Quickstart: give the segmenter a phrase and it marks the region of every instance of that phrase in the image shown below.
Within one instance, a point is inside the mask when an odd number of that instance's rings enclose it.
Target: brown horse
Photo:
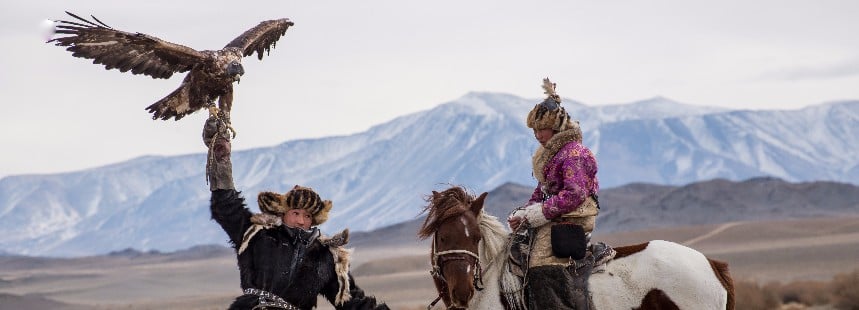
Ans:
[[[433,278],[440,298],[449,309],[525,309],[522,284],[506,267],[509,250],[509,234],[496,217],[483,213],[483,204],[487,192],[475,198],[460,187],[452,187],[440,193],[434,191],[424,210],[428,215],[418,234],[422,238],[433,237],[431,257]],[[617,255],[605,265],[605,272],[593,273],[587,281],[595,309],[734,309],[733,285],[726,263],[709,259],[696,250],[668,241],[655,240],[645,243],[615,248]]]

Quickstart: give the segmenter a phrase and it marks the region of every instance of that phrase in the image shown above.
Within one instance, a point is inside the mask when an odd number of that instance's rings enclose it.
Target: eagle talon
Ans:
[[[236,130],[233,128],[231,124],[227,123],[227,128],[232,134],[232,139],[235,139],[236,135]]]
[[[236,136],[237,132],[231,124],[230,115],[229,111],[223,110],[219,110],[216,108],[214,110],[218,112],[216,116],[231,133],[231,136],[233,140]],[[211,109],[210,107],[210,111],[211,113]]]
[[[214,105],[212,105],[208,107],[209,115],[210,119],[211,117],[218,118],[219,112],[220,112],[218,108]]]

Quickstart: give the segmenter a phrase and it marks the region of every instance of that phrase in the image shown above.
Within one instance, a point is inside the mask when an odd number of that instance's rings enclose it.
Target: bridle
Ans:
[[[478,254],[468,250],[462,249],[455,249],[437,252],[436,237],[434,234],[432,242],[432,269],[430,273],[434,279],[438,280],[441,285],[439,292],[439,296],[428,305],[427,310],[431,309],[441,299],[448,294],[448,284],[442,273],[441,268],[446,261],[455,260],[473,260],[470,265],[474,267],[473,283],[475,290],[480,291],[484,289],[482,280],[483,270],[480,264]],[[451,309],[452,305],[447,308]]]
[[[436,234],[434,233],[432,243],[432,269],[430,273],[434,279],[441,283],[441,287],[439,291],[439,296],[427,306],[428,310],[432,308],[441,299],[448,294],[448,284],[441,271],[442,266],[446,261],[455,260],[472,260],[471,265],[475,271],[473,277],[473,284],[476,291],[481,291],[484,289],[483,278],[483,270],[480,261],[479,255],[469,250],[461,249],[456,249],[441,251],[437,250]],[[451,305],[446,309],[451,309]]]
[[[441,268],[444,262],[448,260],[463,260],[474,259],[473,265],[475,269],[473,284],[476,291],[480,291],[484,290],[483,281],[484,270],[481,265],[479,255],[471,251],[463,249],[455,249],[438,252],[437,248],[437,235],[433,233],[432,246],[432,269],[430,273],[434,279],[438,281],[441,285],[438,296],[425,308],[429,310],[439,302],[442,298],[447,297],[448,291],[448,286],[446,281],[441,272]],[[491,268],[496,261],[507,261],[503,259],[499,259],[500,256],[495,256],[486,264],[487,268]],[[513,234],[517,234],[521,229],[527,229],[528,225],[525,223],[514,229]],[[514,238],[507,238],[504,247],[509,248]],[[450,305],[447,309],[451,309]]]

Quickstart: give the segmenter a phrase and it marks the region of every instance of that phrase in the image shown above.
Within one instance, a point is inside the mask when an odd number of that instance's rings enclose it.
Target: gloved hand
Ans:
[[[527,225],[527,224],[521,215],[518,215],[515,211],[507,220],[508,224],[508,228],[512,231],[515,232],[518,230],[521,225]]]
[[[512,214],[508,220],[508,225],[513,232],[518,229],[520,225],[527,223],[530,227],[535,228],[543,225],[549,222],[549,221],[544,215],[542,211],[543,203],[535,203],[524,208],[518,209]]]
[[[214,115],[210,115],[204,126],[202,136],[204,144],[209,148],[206,167],[207,175],[207,180],[210,186],[211,191],[218,189],[235,189],[232,175],[231,152],[230,134],[227,126],[227,122],[220,118]]]

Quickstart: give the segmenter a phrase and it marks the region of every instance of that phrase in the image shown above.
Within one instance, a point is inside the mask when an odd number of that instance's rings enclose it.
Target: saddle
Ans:
[[[574,271],[579,275],[585,275],[583,268],[589,267],[593,268],[590,273],[599,273],[605,271],[605,264],[614,258],[616,251],[608,245],[602,242],[598,242],[589,245],[588,249],[584,258],[571,261],[569,268]],[[526,273],[531,245],[527,236],[518,234],[513,237],[514,239],[511,245],[510,254],[508,258],[511,272],[520,278],[524,278]]]
[[[607,263],[615,257],[616,253],[614,249],[602,242],[597,242],[589,246],[585,257],[579,260],[572,261],[570,268],[578,272],[576,274],[584,275],[586,279],[591,274],[604,272],[606,263]],[[579,272],[583,268],[588,268],[592,270],[589,273]]]
[[[565,275],[557,275],[561,277],[566,277],[569,281],[569,290],[577,309],[594,309],[588,287],[588,280],[591,274],[605,272],[605,265],[615,257],[616,253],[614,249],[602,242],[589,244],[583,258],[576,260],[571,260],[564,270]],[[508,259],[511,272],[522,280],[527,285],[527,275],[529,256],[532,245],[531,238],[526,234],[514,234]]]
[[[510,250],[508,260],[511,272],[521,278],[525,277],[525,271],[529,265],[529,261],[531,250],[533,246],[533,232],[529,231],[510,234]],[[592,273],[602,272],[606,263],[615,257],[615,253],[614,249],[602,242],[591,244],[589,233],[585,241],[587,244],[585,252],[581,259],[571,261],[570,266],[577,271],[589,264],[597,269]]]

